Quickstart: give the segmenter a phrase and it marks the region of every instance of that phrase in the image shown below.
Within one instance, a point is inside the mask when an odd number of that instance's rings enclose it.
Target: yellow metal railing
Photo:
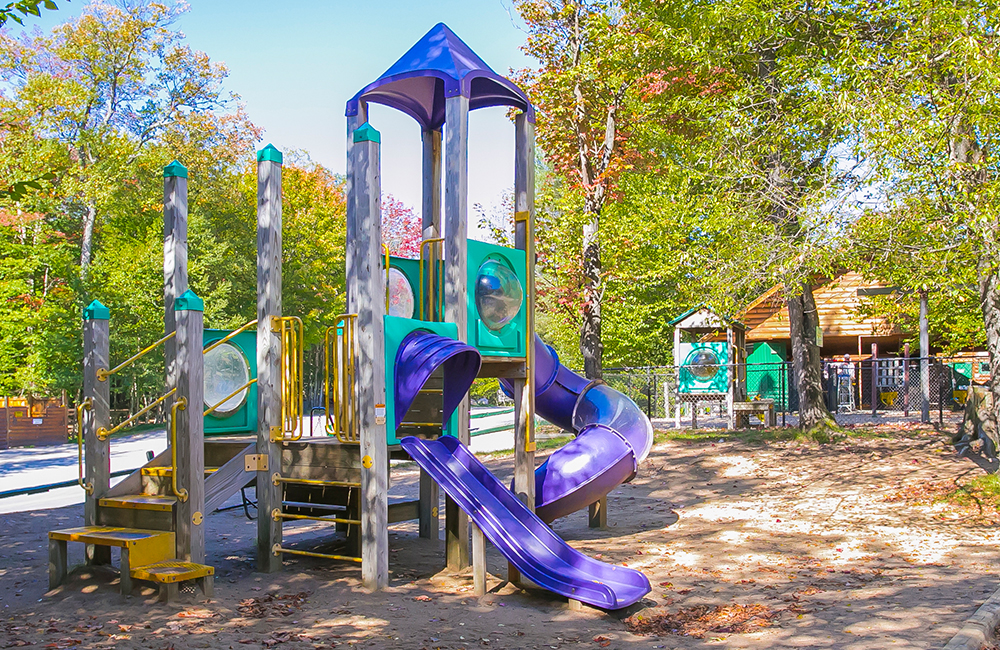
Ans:
[[[303,361],[304,355],[303,346],[304,332],[302,320],[297,317],[275,317],[272,326],[276,332],[280,333],[281,345],[280,384],[281,406],[281,426],[271,430],[271,437],[274,442],[286,440],[295,441],[301,439],[303,431],[302,421],[303,417]]]
[[[436,312],[437,304],[435,300],[435,283],[437,275],[437,267],[438,257],[435,244],[444,242],[444,238],[432,238],[421,241],[419,253],[420,285],[421,298],[420,305],[420,319],[433,321],[437,320]],[[429,267],[427,283],[425,287],[425,261]],[[425,258],[425,246],[429,253]]]
[[[93,402],[91,398],[87,398],[76,407],[78,452],[79,476],[78,482],[88,495],[94,494],[94,487],[91,481],[84,482],[84,455],[83,446],[84,442],[83,425],[83,409],[91,410]]]
[[[204,411],[203,415],[206,416],[212,413],[230,399],[257,382],[257,378],[253,378],[234,390],[220,401],[208,409]]]
[[[172,403],[171,410],[171,438],[170,442],[172,463],[172,489],[175,496],[182,502],[186,502],[188,498],[188,490],[181,488],[179,489],[177,483],[178,470],[177,457],[177,410],[186,410],[187,400],[184,396]],[[172,389],[171,393],[175,392]]]
[[[390,252],[388,246],[383,242],[382,247],[384,254],[385,291],[385,313],[388,314],[390,305],[390,287],[389,283],[390,279]]]
[[[176,330],[160,339],[117,366],[111,370],[97,369],[96,376],[99,381],[106,381],[108,377],[115,374],[121,370],[127,367],[176,335]]]
[[[205,354],[225,343],[232,339],[239,334],[252,327],[257,325],[258,321],[254,319],[220,339],[216,341],[204,348],[203,353]]]
[[[141,417],[176,393],[176,387],[169,391],[133,415],[123,422],[114,427],[110,431],[101,426],[97,431],[97,436],[99,440],[105,440],[119,431],[126,428]]]
[[[335,435],[341,443],[361,443],[357,425],[357,412],[355,394],[356,370],[355,337],[357,314],[342,314],[337,317],[333,326],[327,328],[324,339],[326,430],[328,434]]]

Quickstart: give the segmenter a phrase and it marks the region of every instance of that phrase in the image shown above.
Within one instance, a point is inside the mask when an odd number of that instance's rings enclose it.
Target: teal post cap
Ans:
[[[110,309],[97,300],[93,300],[90,304],[85,307],[83,311],[83,320],[109,320],[110,316]]]
[[[354,131],[353,138],[353,143],[368,142],[380,143],[380,133],[367,122],[366,122]]]
[[[175,311],[180,311],[184,310],[189,311],[204,311],[204,301],[189,289],[175,299],[174,307]]]
[[[261,150],[257,152],[257,162],[269,161],[281,164],[283,163],[283,155],[273,144],[269,144]]]
[[[175,160],[164,168],[163,173],[164,178],[178,177],[183,178],[188,178],[188,171],[186,167],[178,161]]]

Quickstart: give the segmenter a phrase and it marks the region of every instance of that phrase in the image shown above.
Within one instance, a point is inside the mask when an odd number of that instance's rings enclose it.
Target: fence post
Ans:
[[[929,351],[928,308],[927,291],[920,291],[920,298],[919,335],[920,341],[920,376],[922,401],[921,408],[921,423],[930,423],[930,402]]]
[[[176,537],[176,552],[179,559],[202,564],[205,558],[204,521],[204,418],[202,414],[204,410],[203,314],[204,302],[189,289],[175,298],[176,354],[176,387],[175,402],[185,406],[176,410],[177,421],[176,456],[178,465],[175,469],[178,491],[187,495],[180,498],[177,504]]]
[[[908,417],[909,413],[909,360],[910,354],[909,343],[904,343],[904,350],[903,381],[904,388],[903,395],[903,407],[904,417]]]
[[[877,374],[878,353],[877,344],[872,342],[871,371],[871,395],[872,417],[876,416],[878,397]]]
[[[85,498],[85,526],[98,526],[97,515],[98,500],[104,496],[110,487],[110,466],[109,441],[97,439],[98,428],[110,429],[110,378],[98,379],[98,370],[110,370],[109,339],[109,309],[95,299],[83,310],[84,330],[84,354],[83,399],[91,399],[91,409],[83,409],[83,421],[79,430],[84,437],[85,453],[85,480],[93,489]],[[87,564],[111,564],[110,547],[89,545],[85,548]]]

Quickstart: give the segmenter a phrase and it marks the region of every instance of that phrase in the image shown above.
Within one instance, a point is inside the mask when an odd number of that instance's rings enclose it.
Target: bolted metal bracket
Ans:
[[[200,511],[196,511],[192,516],[192,521],[193,525],[197,526],[202,523],[204,518],[202,513]]]
[[[265,454],[248,454],[244,456],[246,472],[268,471],[268,456]]]
[[[277,522],[281,521],[281,512],[280,508],[274,508],[271,513],[272,520]]]

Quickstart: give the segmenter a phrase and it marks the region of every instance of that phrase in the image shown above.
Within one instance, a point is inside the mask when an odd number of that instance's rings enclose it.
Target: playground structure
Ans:
[[[486,591],[485,539],[509,560],[508,581],[528,581],[570,598],[606,608],[620,608],[636,602],[651,589],[642,573],[589,559],[567,545],[544,523],[589,506],[592,526],[606,524],[606,493],[632,478],[652,445],[652,424],[631,400],[597,381],[589,381],[568,371],[534,333],[534,112],[522,90],[494,72],[445,25],[439,24],[347,104],[347,312],[325,325],[326,438],[303,438],[302,360],[303,322],[281,311],[281,152],[269,145],[258,153],[257,319],[230,333],[203,329],[202,301],[187,288],[187,172],[177,161],[164,169],[164,219],[165,337],[113,369],[108,360],[109,310],[95,300],[84,312],[84,400],[80,406],[80,484],[87,492],[84,527],[50,532],[50,583],[53,588],[66,578],[66,542],[86,542],[88,563],[109,564],[111,546],[121,547],[121,590],[129,594],[132,578],[160,583],[162,596],[169,599],[181,581],[194,580],[210,595],[213,569],[205,564],[204,518],[242,488],[255,483],[258,509],[257,566],[263,572],[279,571],[285,553],[360,563],[363,584],[374,591],[388,586],[388,525],[418,519],[420,537],[439,539],[439,488],[445,491],[445,563],[456,571],[472,565],[477,595]],[[515,248],[467,240],[468,111],[490,105],[515,109]],[[381,239],[380,135],[367,120],[370,101],[409,113],[421,127],[423,150],[423,235],[419,261],[390,257]],[[130,422],[110,428],[107,378],[161,344],[165,348],[167,392],[131,419],[162,402],[169,410],[170,448],[113,488],[109,486],[108,450],[112,435]],[[469,452],[469,390],[476,377],[497,377],[514,402],[514,481],[509,491]],[[281,540],[284,521],[301,519],[330,523],[346,534],[347,552],[335,554],[288,546]],[[414,459],[421,468],[419,499],[388,503],[390,459]],[[534,416],[538,414],[578,436],[535,470]]]

